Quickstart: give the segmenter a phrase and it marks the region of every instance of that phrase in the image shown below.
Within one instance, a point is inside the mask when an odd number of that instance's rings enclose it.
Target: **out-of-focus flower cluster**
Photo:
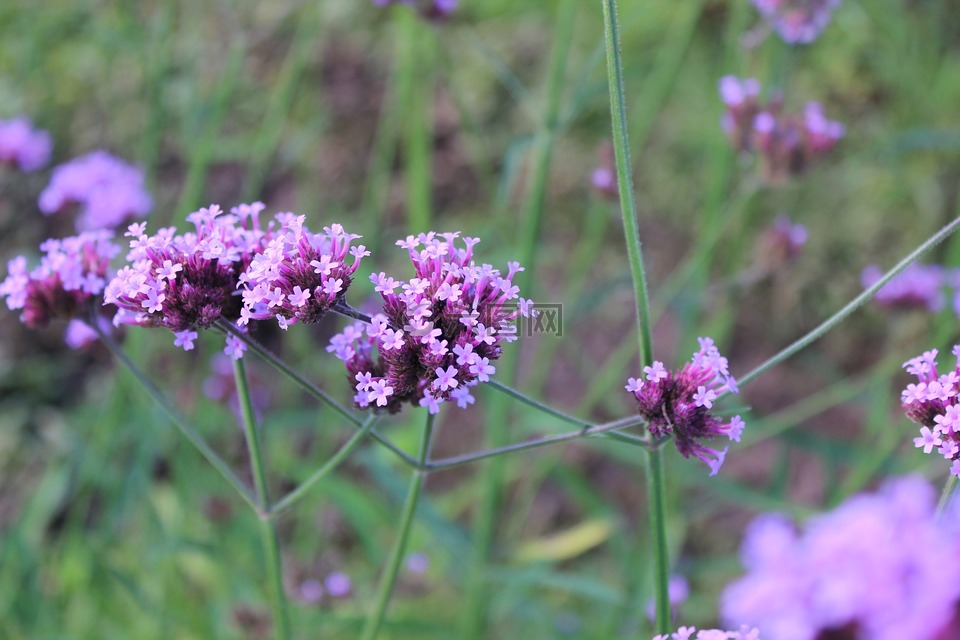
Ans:
[[[926,265],[914,263],[883,286],[875,295],[873,300],[883,307],[890,309],[921,309],[932,312],[938,312],[944,307],[945,291],[952,288],[954,292],[954,309],[960,316],[960,272],[936,264]],[[883,271],[878,265],[870,265],[864,269],[861,275],[861,282],[865,289],[870,287],[883,277]]]
[[[175,344],[189,350],[197,336],[196,327],[208,328],[220,318],[235,319],[240,317],[241,299],[235,293],[240,282],[240,277],[271,237],[273,224],[266,231],[260,227],[259,214],[265,207],[260,203],[233,207],[230,214],[224,214],[217,204],[190,214],[187,219],[195,228],[195,232],[177,234],[174,227],[161,229],[153,236],[145,234],[145,223],[133,223],[125,235],[131,238],[130,251],[126,257],[128,264],[120,269],[105,291],[105,302],[119,306],[113,323],[167,327],[176,334]],[[239,358],[244,348],[236,338],[227,340],[229,354]],[[293,214],[277,214],[278,221],[284,225]]]
[[[0,119],[0,165],[16,165],[21,171],[28,172],[35,171],[45,166],[49,162],[52,150],[52,141],[50,135],[45,131],[33,127],[31,121],[27,118],[22,116],[6,120]]]
[[[781,114],[782,103],[779,99],[770,100],[764,106],[759,99],[761,84],[753,78],[741,79],[734,76],[724,76],[719,82],[719,92],[726,109],[720,121],[734,148],[744,152],[752,152],[759,155],[764,174],[768,181],[778,183],[801,173],[819,158],[829,153],[845,134],[845,128],[841,123],[827,119],[820,104],[808,101],[801,115]]]
[[[753,4],[768,23],[784,41],[790,44],[807,44],[816,39],[829,23],[834,9],[839,6],[841,0],[752,0]]]
[[[139,169],[103,151],[94,151],[55,168],[49,184],[40,195],[39,206],[44,214],[49,215],[67,210],[74,205],[79,207],[76,223],[77,230],[85,230],[115,228],[129,220],[144,217],[152,210],[153,202],[145,187],[143,174]]]
[[[938,374],[936,358],[939,352],[934,349],[908,361],[903,365],[909,375],[916,376],[918,382],[908,384],[901,396],[902,406],[908,418],[921,425],[920,436],[914,439],[914,445],[929,454],[935,451],[952,463],[950,470],[953,475],[960,477],[960,364],[943,375]],[[953,347],[953,355],[960,357],[960,345]]]
[[[290,324],[318,322],[344,296],[363,257],[370,255],[362,244],[351,249],[351,242],[361,236],[346,233],[340,224],[324,227],[323,233],[313,233],[304,227],[305,217],[287,214],[278,218],[282,226],[258,255],[253,256],[248,268],[241,276],[243,306],[239,323],[244,326],[251,319],[265,319],[276,318],[281,328],[286,329]],[[353,256],[352,264],[347,264],[348,254]]]
[[[709,412],[721,393],[738,393],[735,380],[729,373],[727,359],[721,355],[710,338],[698,338],[701,349],[694,353],[691,362],[678,371],[668,371],[662,362],[656,361],[644,368],[645,379],[630,378],[625,388],[636,398],[639,413],[647,422],[647,428],[652,437],[659,439],[673,436],[678,451],[685,457],[695,456],[711,468],[711,475],[717,475],[729,448],[718,451],[702,444],[700,440],[710,440],[722,435],[738,443],[745,424],[739,415],[726,422]]]
[[[685,627],[680,627],[675,633],[654,636],[653,640],[762,640],[758,629],[752,629],[745,626],[739,631],[728,631],[717,629],[702,629],[698,631],[695,627],[689,626]]]
[[[519,297],[519,289],[511,283],[514,275],[523,268],[511,262],[506,276],[488,264],[477,265],[473,260],[473,247],[480,241],[474,238],[463,238],[461,247],[456,244],[459,233],[438,234],[431,232],[396,243],[408,251],[416,276],[403,283],[381,272],[370,277],[383,301],[382,313],[373,316],[371,324],[355,323],[333,338],[328,349],[344,361],[351,380],[356,382],[355,402],[361,407],[382,407],[391,413],[399,411],[403,402],[427,406],[432,413],[438,412],[441,401],[454,400],[463,408],[474,402],[468,387],[487,380],[496,371],[493,362],[501,356],[501,341],[516,340],[516,327],[513,323],[520,315],[529,316],[533,311],[532,302]]]
[[[939,640],[955,637],[960,589],[960,519],[955,508],[939,519],[935,515],[935,491],[920,477],[908,477],[889,482],[876,494],[854,496],[832,512],[808,520],[802,531],[781,515],[763,515],[749,527],[742,546],[742,559],[748,574],[726,587],[721,603],[722,619],[756,625],[763,630],[765,640],[904,640]]]
[[[458,0],[373,0],[373,4],[380,7],[384,7],[396,4],[403,4],[415,7],[423,17],[430,19],[443,19],[449,17],[456,9],[458,4]]]
[[[802,253],[808,239],[808,230],[803,224],[793,224],[788,216],[780,215],[764,233],[758,246],[759,260],[767,269],[774,270],[797,259]]]
[[[8,263],[8,276],[0,285],[0,297],[5,297],[7,305],[11,310],[22,309],[21,320],[28,327],[39,328],[47,325],[52,318],[70,319],[85,314],[86,308],[93,299],[104,291],[110,261],[120,250],[111,240],[112,233],[105,231],[93,231],[58,240],[53,238],[39,245],[43,255],[38,266],[29,271],[26,258],[21,255]]]

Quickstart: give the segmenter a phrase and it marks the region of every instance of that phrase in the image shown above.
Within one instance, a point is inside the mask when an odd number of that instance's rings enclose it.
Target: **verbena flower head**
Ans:
[[[789,44],[806,44],[814,41],[829,23],[834,9],[840,4],[840,0],[752,0],[755,7],[783,40]]]
[[[30,172],[37,170],[43,167],[49,162],[52,150],[52,141],[50,135],[45,131],[33,128],[29,119],[23,116],[7,120],[0,119],[0,165],[8,164],[17,166],[21,171]]]
[[[928,454],[935,452],[951,462],[950,472],[960,478],[960,364],[943,375],[939,374],[936,359],[939,351],[934,349],[904,363],[907,373],[916,377],[918,382],[908,384],[901,394],[901,402],[907,417],[921,426],[920,436],[914,439],[914,445]],[[954,356],[960,356],[960,346],[954,346],[953,351]]]
[[[760,110],[759,97],[762,85],[756,79],[750,78],[741,79],[730,75],[721,78],[718,84],[719,93],[726,110],[721,119],[721,125],[730,140],[733,147],[741,151],[750,151],[753,139],[752,132],[753,121]]]
[[[812,518],[801,529],[782,515],[763,515],[749,526],[740,552],[747,574],[727,587],[722,597],[721,615],[727,621],[744,621],[762,628],[766,640],[941,640],[955,636],[960,595],[960,521],[955,507],[939,520],[935,514],[935,491],[922,477],[906,477],[889,482],[877,493],[856,495],[831,512]]]
[[[76,224],[77,228],[83,230],[119,227],[123,223],[131,219],[142,218],[152,210],[153,202],[145,188],[143,174],[139,169],[103,151],[98,150],[77,158],[54,169],[50,182],[40,195],[39,207],[46,216],[63,211],[74,205],[80,206]]]
[[[496,372],[493,364],[501,355],[502,343],[516,340],[516,318],[533,314],[532,302],[519,297],[519,289],[511,283],[514,275],[523,269],[516,263],[509,263],[507,275],[487,264],[477,265],[473,259],[473,248],[480,240],[467,237],[457,244],[459,233],[430,233],[407,237],[396,244],[407,250],[414,267],[415,277],[405,282],[398,281],[382,272],[370,277],[383,301],[382,313],[374,317],[371,324],[355,323],[333,338],[328,349],[345,362],[348,374],[356,389],[355,402],[361,407],[383,408],[392,413],[399,411],[404,402],[425,406],[434,414],[442,402],[452,400],[465,407],[474,402],[468,388],[487,379]]]
[[[176,334],[176,345],[192,350],[197,328],[208,328],[220,318],[235,319],[240,317],[241,301],[236,292],[241,276],[270,237],[271,229],[262,230],[258,216],[264,207],[261,202],[232,208],[231,214],[224,214],[216,204],[188,215],[187,220],[194,225],[196,231],[180,234],[172,227],[161,229],[152,237],[145,233],[145,223],[132,223],[125,235],[131,238],[127,262],[105,289],[105,302],[119,307],[113,323],[166,327]],[[231,354],[238,357],[246,347],[235,339],[227,343]]]
[[[738,391],[735,380],[729,373],[727,359],[722,356],[710,338],[699,338],[700,350],[693,354],[692,362],[678,371],[668,371],[662,362],[656,361],[650,366],[644,368],[644,379],[630,378],[625,388],[636,398],[639,413],[647,422],[647,428],[653,438],[659,439],[672,436],[679,452],[685,457],[695,456],[711,468],[711,475],[716,475],[724,460],[728,448],[718,451],[704,445],[701,441],[726,436],[729,440],[739,442],[744,425],[739,415],[726,422],[709,412],[720,394]]]
[[[752,629],[745,626],[739,631],[728,631],[717,629],[702,629],[698,631],[695,627],[689,626],[685,627],[680,627],[677,631],[673,633],[654,636],[653,640],[762,640],[758,629]]]
[[[61,240],[51,239],[39,246],[43,254],[39,265],[30,271],[25,257],[17,257],[8,263],[8,276],[0,285],[0,297],[5,297],[7,305],[11,310],[22,309],[21,320],[27,327],[36,328],[46,326],[52,318],[70,318],[85,314],[86,308],[92,300],[104,291],[110,261],[120,250],[111,240],[112,235],[109,231],[83,232]]]
[[[251,319],[276,319],[283,330],[294,323],[316,323],[335,305],[343,299],[362,258],[370,254],[362,244],[351,249],[351,242],[362,236],[346,233],[340,224],[324,227],[323,233],[313,233],[303,226],[305,217],[289,214],[281,219],[281,227],[259,255],[254,256],[248,268],[241,276],[243,304],[240,323],[245,324]]]
[[[926,265],[914,263],[882,287],[875,295],[873,301],[886,308],[905,309],[924,309],[935,313],[944,307],[944,292],[946,271],[940,265]],[[870,265],[864,269],[861,275],[861,282],[864,288],[870,287],[883,277],[883,271],[878,265]]]

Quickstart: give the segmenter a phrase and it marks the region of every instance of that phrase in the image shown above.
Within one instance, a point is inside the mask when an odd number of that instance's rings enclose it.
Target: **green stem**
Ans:
[[[652,334],[650,309],[632,180],[626,114],[626,101],[622,65],[616,0],[602,0],[603,10],[613,136],[621,210],[636,301],[641,366],[649,366],[653,360]],[[666,522],[665,477],[661,452],[655,447],[648,450],[648,489],[652,534],[654,539],[655,569],[656,631],[661,634],[669,633],[671,624],[668,586],[669,574]]]
[[[175,410],[171,406],[163,394],[133,362],[113,339],[99,325],[98,318],[94,317],[90,324],[110,351],[133,375],[166,415],[171,420],[181,433],[222,476],[253,509],[259,509],[258,502],[232,469],[210,446],[198,431]]]
[[[946,508],[949,504],[952,496],[957,486],[958,480],[957,476],[951,474],[945,484],[940,497],[937,508],[936,513],[938,517],[943,514]]]
[[[912,263],[955,231],[960,225],[960,217],[958,217],[935,234],[884,274],[879,280],[818,326],[751,371],[738,379],[741,386],[748,384],[765,372],[793,355],[815,341],[838,324],[872,298],[878,290],[903,271]]]
[[[592,423],[569,415],[534,399],[511,387],[494,380],[490,380],[487,384],[492,388],[525,404],[551,416],[555,417],[567,423],[579,426],[590,427]]]
[[[399,532],[380,583],[372,612],[368,618],[361,636],[361,640],[375,640],[380,631],[406,549],[417,507],[427,472],[422,469],[416,469],[413,474],[401,516]],[[433,431],[435,416],[428,413],[425,423],[417,459],[419,465],[425,466],[428,459]]]
[[[362,427],[321,467],[314,472],[310,477],[272,506],[269,511],[270,517],[275,517],[285,510],[289,508],[302,497],[318,482],[337,467],[356,447],[360,445],[376,423],[376,416],[371,416],[364,422]]]
[[[261,517],[260,530],[270,587],[273,616],[277,639],[286,640],[290,638],[290,632],[286,600],[282,577],[282,566],[276,522],[268,517],[271,508],[265,469],[257,425],[244,364],[242,358],[233,361],[237,391],[241,407],[245,434],[258,501],[260,507],[258,511]]]

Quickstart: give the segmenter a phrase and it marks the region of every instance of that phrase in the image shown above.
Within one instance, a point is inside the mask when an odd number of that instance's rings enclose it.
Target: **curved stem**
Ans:
[[[90,324],[110,351],[132,374],[182,434],[221,475],[240,496],[255,510],[259,511],[260,507],[254,496],[225,461],[214,451],[198,431],[175,410],[171,407],[161,391],[153,383],[133,362],[109,334],[101,328],[98,317],[94,317]]]
[[[818,326],[757,367],[738,379],[741,386],[748,384],[765,372],[793,355],[815,341],[842,321],[874,296],[881,288],[904,270],[912,263],[955,231],[960,225],[960,217],[958,217],[935,234],[884,274],[879,280]]]
[[[270,501],[261,445],[244,364],[241,358],[233,361],[237,391],[241,406],[245,436],[261,514],[270,514]],[[290,632],[286,600],[282,577],[282,564],[276,522],[265,515],[261,515],[260,530],[270,588],[273,617],[277,638],[284,640],[290,639]]]
[[[594,426],[589,422],[569,415],[532,398],[517,390],[496,380],[491,379],[487,384],[492,388],[536,409],[570,424],[587,427]]]
[[[398,535],[380,583],[372,612],[365,625],[361,636],[361,640],[375,640],[380,631],[404,555],[427,471],[422,468],[414,471],[408,491],[401,517]],[[428,413],[425,423],[417,459],[421,467],[425,467],[429,455],[435,416]]]
[[[355,433],[327,462],[313,473],[310,477],[273,505],[268,512],[271,518],[277,517],[280,513],[289,508],[302,497],[318,482],[337,467],[356,447],[360,445],[376,423],[376,416],[370,416],[363,424],[360,430]]]

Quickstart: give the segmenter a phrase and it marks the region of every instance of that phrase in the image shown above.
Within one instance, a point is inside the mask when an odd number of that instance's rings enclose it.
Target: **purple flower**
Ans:
[[[314,234],[304,227],[305,217],[289,214],[281,219],[282,226],[260,254],[255,256],[242,277],[244,310],[241,325],[252,319],[276,319],[282,328],[298,323],[316,323],[343,298],[362,257],[369,255],[362,244],[351,249],[351,242],[361,236],[346,233],[341,225],[335,224],[324,228],[323,233]],[[347,263],[348,255],[352,256],[352,264]]]
[[[74,204],[80,207],[76,225],[79,230],[109,228],[116,228],[129,219],[145,217],[151,210],[154,203],[145,188],[143,174],[139,169],[103,151],[94,151],[55,168],[49,184],[40,195],[39,207],[46,216],[63,211]]]
[[[883,307],[899,309],[925,309],[931,312],[938,312],[944,306],[944,289],[946,281],[944,268],[938,265],[924,265],[915,262],[883,286],[875,295],[873,300]],[[878,265],[870,265],[864,269],[861,275],[861,282],[865,289],[870,287],[882,277],[883,271]]]
[[[840,0],[752,0],[755,7],[782,39],[789,44],[808,44],[817,38],[830,21],[834,9],[840,4]]]
[[[39,247],[44,254],[38,267],[28,271],[26,257],[17,257],[8,263],[8,276],[0,285],[0,297],[5,297],[7,305],[11,310],[23,309],[20,319],[27,327],[36,328],[46,326],[52,318],[58,317],[70,319],[84,314],[86,306],[104,290],[110,260],[119,252],[119,248],[111,241],[112,233],[106,231],[82,232],[76,236],[59,240],[49,239]]]
[[[406,556],[405,565],[407,571],[412,573],[421,574],[425,573],[429,567],[430,562],[428,556],[421,552],[412,552]]]
[[[22,172],[30,172],[40,169],[49,162],[52,150],[52,143],[50,135],[45,131],[38,129],[34,129],[29,119],[23,116],[7,120],[0,120],[0,165],[7,164],[11,165],[16,164]]]
[[[920,477],[906,477],[888,483],[876,494],[856,495],[831,512],[812,518],[801,529],[781,515],[765,514],[751,524],[742,545],[742,559],[747,574],[727,587],[720,603],[724,621],[745,621],[763,628],[766,640],[854,640],[865,638],[872,640],[940,640],[955,635],[960,593],[960,509],[950,508],[942,519],[935,516],[935,491]]]
[[[301,583],[297,591],[297,595],[305,602],[310,603],[317,603],[323,598],[324,591],[322,584],[317,579],[307,579]]]
[[[680,453],[685,457],[695,456],[709,466],[712,476],[717,474],[728,449],[720,451],[705,446],[699,441],[724,436],[733,441],[739,441],[744,425],[740,416],[735,416],[727,423],[708,412],[720,394],[738,391],[733,377],[729,374],[727,358],[722,357],[710,338],[699,338],[700,350],[693,355],[692,362],[676,372],[669,372],[660,361],[644,369],[645,380],[630,378],[625,388],[636,398],[639,414],[647,420],[647,429],[654,438],[659,439],[672,436]]]
[[[920,437],[913,439],[915,447],[923,449],[925,454],[931,454],[936,446],[938,454],[954,463],[960,458],[960,364],[942,376],[938,372],[936,358],[939,352],[934,349],[904,363],[907,373],[917,378],[917,383],[908,384],[901,394],[901,403],[908,418],[921,425]],[[960,477],[960,467],[955,464],[951,467],[951,473]],[[953,353],[956,357],[960,353],[960,346],[954,346]]]
[[[143,326],[165,326],[177,335],[176,344],[187,350],[192,348],[196,328],[208,328],[220,318],[234,320],[242,317],[240,298],[234,294],[244,272],[274,234],[273,223],[265,230],[260,227],[259,214],[264,208],[261,202],[232,208],[231,214],[224,214],[216,204],[188,215],[188,220],[196,230],[178,235],[173,227],[161,229],[153,236],[146,235],[144,222],[132,224],[125,235],[131,238],[126,266],[121,268],[105,290],[105,303],[118,305],[113,324],[135,324]],[[238,358],[246,348],[238,340],[228,341],[228,354]]]
[[[681,575],[673,575],[669,577],[668,586],[668,595],[672,613],[675,615],[679,607],[688,599],[690,592],[689,582]],[[650,598],[647,603],[646,612],[649,619],[653,621],[656,616],[655,610],[656,604],[654,598]]]
[[[437,20],[448,18],[456,9],[458,4],[458,0],[373,0],[373,4],[380,7],[385,7],[395,4],[403,4],[415,6],[421,15],[425,18],[433,20]]]
[[[771,270],[795,260],[801,255],[808,238],[808,232],[805,226],[801,224],[794,225],[786,215],[780,215],[763,235],[759,248],[762,260]]]
[[[361,407],[375,405],[392,413],[398,412],[405,401],[437,412],[442,401],[453,400],[463,408],[475,401],[465,389],[489,378],[495,371],[494,361],[500,357],[503,343],[516,339],[513,322],[519,316],[535,313],[530,303],[521,298],[511,279],[522,267],[510,262],[506,276],[488,264],[476,265],[471,251],[478,240],[465,237],[457,247],[458,233],[438,234],[431,232],[396,243],[407,250],[414,267],[415,277],[405,282],[398,282],[384,273],[374,274],[370,278],[383,300],[382,312],[374,317],[371,325],[355,323],[333,338],[328,349],[344,361],[351,381],[360,373],[365,377],[356,386],[355,402]],[[369,385],[384,380],[384,385]]]
[[[350,579],[346,574],[339,572],[333,572],[325,577],[324,581],[324,585],[328,594],[332,597],[337,598],[347,597],[350,593],[352,589],[352,583]]]
[[[745,626],[739,631],[726,631],[718,629],[702,629],[699,631],[694,627],[689,626],[685,627],[680,627],[675,633],[654,636],[653,640],[762,640],[758,629],[752,629]]]

